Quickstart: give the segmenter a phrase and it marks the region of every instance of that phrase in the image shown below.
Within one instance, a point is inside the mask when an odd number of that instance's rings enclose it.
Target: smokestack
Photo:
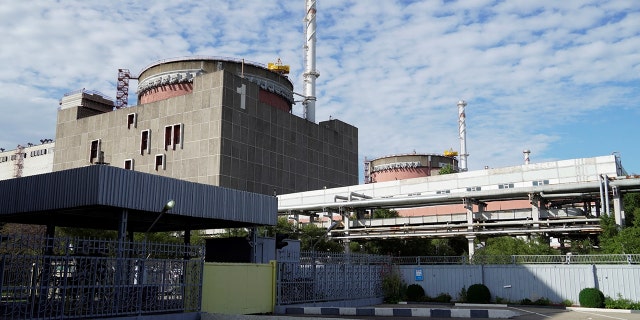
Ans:
[[[526,150],[523,150],[524,157],[524,161],[525,165],[528,165],[530,162],[530,155],[531,151],[528,149],[524,149]]]
[[[459,120],[459,128],[460,150],[460,164],[459,162],[460,171],[468,171],[467,164],[467,158],[468,156],[466,148],[466,116],[464,110],[467,104],[464,100],[460,100],[457,104],[458,108]]]
[[[316,80],[319,76],[316,70],[316,0],[306,0],[306,14],[304,19],[305,27],[305,42],[304,46],[305,54],[304,58],[305,71],[303,75],[304,83],[303,91],[304,99],[303,103],[304,109],[304,118],[311,122],[315,122],[315,104],[316,100],[315,91],[315,86]]]

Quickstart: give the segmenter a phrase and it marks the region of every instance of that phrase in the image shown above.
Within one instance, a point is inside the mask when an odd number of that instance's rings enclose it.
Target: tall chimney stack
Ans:
[[[460,100],[457,104],[458,108],[459,120],[459,128],[460,150],[460,161],[459,163],[460,171],[468,171],[467,164],[467,160],[468,154],[466,148],[466,121],[465,108],[467,104],[464,100]]]
[[[315,107],[316,97],[315,88],[316,80],[319,76],[319,74],[316,70],[316,0],[306,0],[306,14],[304,19],[305,27],[305,40],[304,49],[305,53],[304,60],[305,70],[303,76],[304,82],[303,91],[304,99],[303,103],[304,109],[304,118],[311,122],[315,122]]]

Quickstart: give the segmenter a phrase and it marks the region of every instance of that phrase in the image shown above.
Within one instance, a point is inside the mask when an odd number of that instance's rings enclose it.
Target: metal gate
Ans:
[[[68,238],[53,238],[14,235],[2,237],[0,244],[0,319],[63,319],[92,318],[179,312],[200,310],[204,248],[200,246],[135,242],[118,242],[111,240]]]
[[[277,282],[276,305],[305,304],[332,301],[342,301],[369,298],[378,298],[383,296],[382,287],[382,280],[385,275],[390,272],[391,261],[390,257],[373,255],[311,252],[301,252],[299,256],[283,261],[279,261],[277,265]]]

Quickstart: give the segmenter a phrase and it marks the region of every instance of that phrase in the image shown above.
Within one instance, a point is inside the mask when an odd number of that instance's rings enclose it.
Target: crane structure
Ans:
[[[272,71],[277,73],[283,75],[289,74],[290,70],[290,66],[288,65],[284,65],[279,57],[275,63],[268,63],[268,64],[267,68]]]

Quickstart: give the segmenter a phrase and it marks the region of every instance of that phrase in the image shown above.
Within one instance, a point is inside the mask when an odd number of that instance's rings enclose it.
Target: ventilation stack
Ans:
[[[316,0],[306,0],[306,14],[304,19],[305,27],[305,42],[304,46],[305,54],[304,59],[305,71],[303,75],[304,81],[303,91],[304,99],[303,103],[304,109],[304,118],[311,122],[315,122],[315,104],[316,100],[315,91],[315,84],[319,74],[316,70]]]
[[[460,150],[460,158],[459,167],[461,172],[468,170],[467,165],[467,160],[468,154],[466,148],[466,121],[465,108],[467,104],[464,100],[460,100],[457,104],[458,108],[459,120],[459,128]]]

